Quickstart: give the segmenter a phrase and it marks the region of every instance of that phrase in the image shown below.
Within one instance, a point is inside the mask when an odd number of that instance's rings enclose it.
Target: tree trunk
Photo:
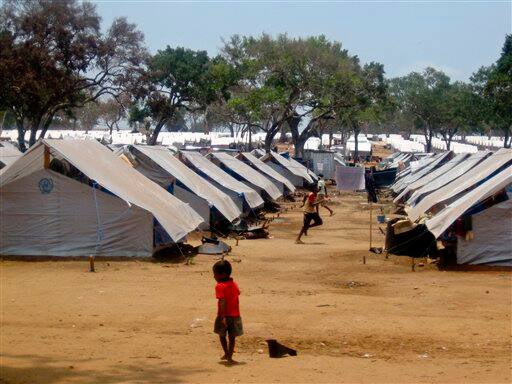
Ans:
[[[512,140],[510,133],[510,128],[508,128],[504,130],[504,148],[511,148]]]
[[[29,147],[33,146],[35,144],[36,140],[36,138],[38,126],[36,125],[35,127],[31,128],[29,142]]]
[[[431,129],[427,128],[428,129],[424,130],[424,134],[426,141],[426,145],[425,150],[427,153],[431,152],[432,148],[432,142],[433,132]]]
[[[444,142],[445,140],[446,146],[446,150],[449,151],[451,146],[451,136],[448,134],[444,134],[442,135],[443,137]]]
[[[329,149],[331,149],[332,145],[333,137],[333,133],[332,130],[329,134]]]
[[[232,124],[228,124],[228,127],[230,131],[230,135],[233,139],[235,137],[235,133],[234,128]]]
[[[302,134],[297,141],[295,145],[295,157],[298,158],[303,158],[304,156],[304,147],[307,140],[307,138],[302,137]]]
[[[265,137],[264,146],[264,148],[267,153],[270,152],[271,148],[274,138],[278,131],[274,128],[271,128],[267,133]]]
[[[25,134],[25,130],[22,121],[16,120],[17,129],[18,133],[18,145],[21,152],[25,152],[27,148],[26,149],[25,138],[24,140]]]
[[[286,134],[286,130],[284,127],[281,129],[279,141],[281,143],[285,143],[287,141]]]
[[[165,123],[165,120],[161,120],[155,127],[155,129],[147,142],[148,145],[156,145],[159,134],[161,130]]]
[[[39,136],[39,139],[43,139],[45,136],[53,120],[54,116],[54,114],[51,114],[46,120],[42,128],[41,132]]]

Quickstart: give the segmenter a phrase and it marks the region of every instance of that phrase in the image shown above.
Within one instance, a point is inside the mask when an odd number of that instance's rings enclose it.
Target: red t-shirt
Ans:
[[[224,282],[218,282],[215,287],[216,297],[218,299],[225,299],[225,316],[236,317],[240,316],[239,303],[239,299],[240,291],[237,284],[231,279]],[[218,315],[220,315],[220,300],[218,306]]]

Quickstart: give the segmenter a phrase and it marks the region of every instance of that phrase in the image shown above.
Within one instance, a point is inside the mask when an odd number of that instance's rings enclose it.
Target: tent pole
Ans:
[[[370,221],[370,244],[369,248],[371,249],[372,245],[372,208],[373,204],[371,200],[370,203],[370,211],[369,215]]]

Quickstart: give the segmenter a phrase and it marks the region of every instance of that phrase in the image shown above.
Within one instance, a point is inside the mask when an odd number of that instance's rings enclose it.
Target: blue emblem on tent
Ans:
[[[53,190],[54,184],[52,179],[50,178],[42,178],[39,182],[39,188],[42,194],[48,194]]]

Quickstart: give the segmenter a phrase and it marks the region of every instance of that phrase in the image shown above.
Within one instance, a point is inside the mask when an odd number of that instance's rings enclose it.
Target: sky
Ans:
[[[402,76],[412,71],[420,71],[429,65],[442,70],[454,80],[467,80],[480,66],[492,64],[499,56],[506,34],[512,32],[512,1],[396,1],[392,2],[302,1],[124,1],[94,1],[106,27],[114,18],[122,16],[137,24],[144,34],[147,45],[153,53],[168,46],[182,46],[197,50],[206,50],[211,55],[218,54],[223,39],[235,34],[250,35],[286,33],[290,36],[326,35],[330,39],[340,41],[345,49],[365,62],[376,61],[383,63],[388,77]]]

